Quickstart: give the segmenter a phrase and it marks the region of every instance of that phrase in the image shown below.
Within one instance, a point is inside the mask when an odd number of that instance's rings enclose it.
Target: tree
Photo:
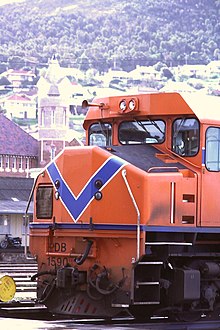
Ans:
[[[16,69],[14,70],[19,69],[24,66],[25,66],[25,60],[19,56],[11,56],[11,58],[10,56],[8,60],[9,66],[9,68]]]
[[[215,60],[219,60],[220,58],[220,49],[218,48],[217,47],[214,51],[213,55],[214,55]]]
[[[69,54],[73,54],[73,58],[81,60],[82,55],[86,50],[87,63],[86,67],[91,63],[100,71],[108,69],[112,64],[112,55],[117,53],[118,63],[125,71],[138,65],[152,65],[160,61],[173,66],[186,63],[185,54],[189,56],[188,63],[198,61],[204,64],[210,60],[220,58],[218,53],[220,29],[219,19],[220,11],[220,0],[199,0],[195,1],[185,0],[172,0],[168,2],[164,0],[138,0],[132,1],[128,4],[127,0],[110,0],[106,8],[106,1],[94,0],[90,3],[80,0],[74,3],[74,9],[67,9],[67,4],[72,4],[72,0],[47,0],[41,1],[33,0],[19,3],[12,6],[2,6],[0,14],[0,54],[7,55],[7,59],[2,61],[7,62],[9,55],[10,59],[9,67],[15,69],[21,68],[24,64],[22,59],[31,56],[37,57],[40,64],[47,61],[55,51],[60,54],[62,63],[68,64]],[[103,57],[92,54],[98,50],[103,53]]]
[[[165,67],[164,66],[161,70],[162,75],[168,79],[172,79],[173,78],[173,74],[170,70],[169,68]]]
[[[7,65],[4,63],[0,63],[0,74],[6,71],[7,69]]]
[[[5,114],[6,113],[6,109],[4,109],[0,104],[0,114]]]

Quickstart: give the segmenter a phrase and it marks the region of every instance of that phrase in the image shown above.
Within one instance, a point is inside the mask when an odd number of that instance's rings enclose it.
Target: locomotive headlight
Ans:
[[[94,194],[95,199],[98,200],[98,201],[102,199],[102,192],[98,191]]]
[[[133,111],[136,107],[136,101],[133,99],[132,98],[129,102],[129,110]]]
[[[55,191],[55,199],[58,200],[59,200],[60,195],[58,191]]]
[[[126,100],[122,100],[119,104],[119,106],[121,111],[125,111],[127,107],[126,102]]]
[[[103,184],[101,180],[99,180],[99,179],[95,181],[95,186],[98,190],[99,189],[101,188]]]
[[[60,181],[58,179],[57,181],[56,179],[55,184],[56,189],[59,189],[60,185]]]

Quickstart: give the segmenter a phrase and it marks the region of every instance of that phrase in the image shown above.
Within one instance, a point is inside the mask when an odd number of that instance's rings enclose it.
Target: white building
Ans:
[[[129,78],[133,80],[141,80],[145,79],[148,80],[153,79],[160,80],[160,72],[156,71],[154,67],[150,66],[151,67],[137,65],[135,69],[129,72]]]
[[[34,97],[30,97],[24,94],[13,94],[11,95],[10,95],[0,99],[0,105],[2,109],[6,110],[6,114],[8,118],[33,119],[37,118],[36,117],[36,106],[37,108],[36,100],[36,96]]]
[[[218,75],[220,78],[220,60],[215,60],[217,61],[212,61],[208,64],[207,65],[207,71],[209,74],[209,76],[216,75]]]
[[[31,71],[19,70],[9,69],[1,74],[2,78],[3,76],[5,77],[10,81],[14,89],[15,88],[19,88],[22,84],[26,83],[27,84],[32,84],[34,79],[36,78],[36,75]]]
[[[206,78],[207,76],[207,66],[205,65],[190,65],[186,64],[186,65],[176,67],[172,69],[172,73],[173,72],[175,76],[184,76],[190,78],[190,77],[199,78]]]
[[[129,78],[129,73],[125,71],[120,70],[116,70],[108,69],[110,70],[101,77],[101,78],[103,82],[103,87],[109,87],[110,82],[116,80],[118,80],[126,84]]]

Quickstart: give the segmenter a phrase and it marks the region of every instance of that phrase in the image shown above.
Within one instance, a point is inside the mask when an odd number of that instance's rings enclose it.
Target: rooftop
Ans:
[[[0,177],[0,210],[1,214],[24,214],[26,210],[29,198],[32,188],[34,181],[32,178],[16,178]],[[33,211],[32,201],[28,213]]]
[[[23,130],[16,124],[2,114],[0,114],[0,154],[10,155],[36,157],[38,156],[38,141],[31,136]]]

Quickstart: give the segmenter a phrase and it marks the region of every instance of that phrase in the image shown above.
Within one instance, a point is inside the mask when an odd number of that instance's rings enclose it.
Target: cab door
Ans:
[[[220,226],[220,127],[213,126],[209,126],[206,130],[205,137],[205,147],[203,159],[202,183],[201,196],[201,226],[209,226],[211,227]]]

